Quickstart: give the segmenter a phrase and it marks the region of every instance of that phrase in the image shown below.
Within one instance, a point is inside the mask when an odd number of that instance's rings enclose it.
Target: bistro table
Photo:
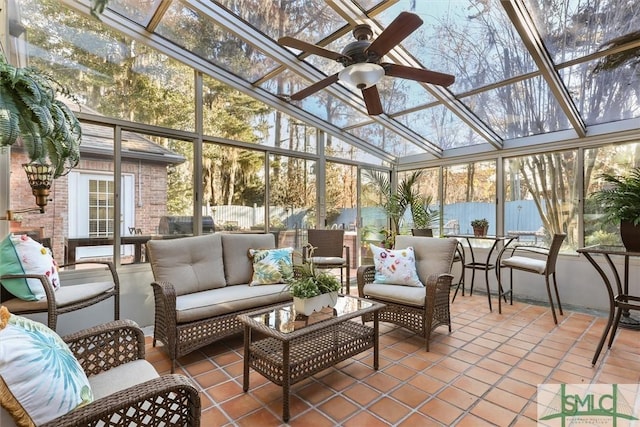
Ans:
[[[296,313],[292,302],[239,315],[238,319],[244,324],[244,362],[243,391],[249,391],[249,368],[252,368],[277,385],[282,386],[283,398],[283,421],[287,422],[290,416],[289,405],[290,386],[368,349],[373,349],[373,369],[378,370],[379,346],[378,312],[385,305],[377,302],[346,295],[340,295],[335,306],[307,316]],[[374,319],[372,327],[354,319],[368,313],[373,313]]]
[[[491,258],[499,243],[503,243],[503,248],[509,245],[513,240],[517,239],[517,236],[491,236],[487,235],[483,236],[478,236],[471,234],[456,234],[452,235],[446,235],[446,237],[461,239],[466,240],[470,255],[470,261],[463,264],[464,267],[463,272],[464,275],[464,269],[471,269],[472,273],[470,292],[472,296],[475,276],[475,270],[484,270],[485,274],[486,288],[489,308],[492,312],[491,294],[489,284],[489,271],[494,269],[499,268],[501,255],[503,251],[498,252],[495,262],[492,262]],[[485,240],[493,242],[485,260],[476,260],[473,248],[471,244],[471,239],[480,240]],[[502,291],[499,289],[498,296],[502,295]],[[466,261],[469,259],[465,257]]]
[[[640,329],[640,321],[637,320],[630,316],[630,310],[640,310],[640,297],[629,295],[629,257],[640,257],[640,252],[630,252],[623,246],[596,245],[586,247],[577,249],[577,252],[583,254],[600,275],[606,287],[609,300],[609,312],[608,321],[593,358],[592,363],[594,366],[600,354],[607,336],[611,332],[607,348],[611,348],[615,335],[618,326],[633,329]],[[615,294],[611,281],[600,264],[596,262],[593,255],[601,255],[607,262],[614,278],[616,287]],[[624,256],[624,278],[622,282],[616,265],[612,261],[611,256]]]

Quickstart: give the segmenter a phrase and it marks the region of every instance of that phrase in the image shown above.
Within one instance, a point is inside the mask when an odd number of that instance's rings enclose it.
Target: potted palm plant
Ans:
[[[384,198],[382,201],[382,206],[390,220],[391,228],[380,231],[386,235],[385,246],[392,247],[396,235],[400,234],[402,220],[408,210],[411,212],[412,219],[415,230],[429,229],[432,224],[440,219],[439,211],[430,209],[429,206],[432,202],[432,196],[424,196],[418,192],[417,184],[423,173],[423,170],[417,170],[404,178],[398,185],[395,192],[392,192],[391,184],[387,174],[375,171],[368,171],[369,176],[379,189],[381,194]],[[414,234],[419,234],[424,235],[424,233],[414,231]]]
[[[12,146],[20,138],[31,163],[48,164],[52,165],[54,178],[63,175],[79,163],[79,147],[81,140],[81,128],[78,120],[66,104],[56,98],[57,93],[71,98],[69,91],[50,76],[31,67],[18,68],[9,64],[4,56],[0,53],[0,146]]]
[[[628,251],[640,252],[640,166],[632,169],[629,173],[623,176],[618,176],[606,173],[599,176],[604,182],[603,188],[596,192],[592,193],[593,198],[602,208],[604,212],[603,219],[605,223],[613,223],[620,224],[620,233],[622,241]]]

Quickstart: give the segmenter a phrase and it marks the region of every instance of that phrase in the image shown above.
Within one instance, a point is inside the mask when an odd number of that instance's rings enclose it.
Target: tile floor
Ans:
[[[611,350],[604,351],[595,367],[590,363],[606,322],[606,318],[578,312],[565,311],[558,326],[554,325],[549,308],[518,302],[503,308],[503,315],[488,310],[486,295],[457,296],[452,306],[452,331],[449,335],[446,327],[439,327],[432,336],[431,351],[426,353],[423,338],[390,324],[381,323],[380,354],[380,370],[372,370],[372,351],[368,351],[292,386],[290,426],[338,426],[352,427],[453,425],[464,426],[532,426],[536,424],[536,385],[542,383],[640,383],[640,331],[620,329]],[[177,371],[192,378],[201,388],[203,427],[230,426],[264,427],[282,425],[282,390],[255,372],[251,372],[249,393],[242,392],[242,337],[238,336],[209,346],[180,359]],[[170,363],[164,352],[151,346],[151,339],[147,338],[147,357],[162,374],[168,372]]]

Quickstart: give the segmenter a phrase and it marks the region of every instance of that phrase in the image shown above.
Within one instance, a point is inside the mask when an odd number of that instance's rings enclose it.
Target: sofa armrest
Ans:
[[[145,355],[145,342],[143,332],[136,323],[130,320],[117,320],[87,329],[68,335],[63,338],[81,365],[87,376],[95,375],[115,367],[135,360],[144,359]]]
[[[362,298],[365,297],[363,289],[365,285],[373,282],[375,274],[375,265],[363,265],[358,268],[357,273],[358,296]]]
[[[164,376],[147,381],[97,400],[85,406],[76,409],[43,425],[42,427],[67,427],[71,426],[84,427],[91,425],[126,426],[133,425],[174,425],[196,427],[200,425],[201,409],[200,397],[197,390],[187,378],[181,375],[173,374]]]

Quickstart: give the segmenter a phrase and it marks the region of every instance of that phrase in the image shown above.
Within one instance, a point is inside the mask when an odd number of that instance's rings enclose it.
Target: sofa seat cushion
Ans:
[[[230,286],[223,288],[178,296],[176,300],[176,322],[185,323],[255,308],[293,300],[286,288],[287,284],[269,284],[257,286],[250,286],[246,284]]]
[[[111,292],[116,285],[112,282],[96,282],[77,285],[62,286],[55,292],[56,305],[60,308],[83,301],[90,299],[104,293]],[[17,298],[13,298],[2,303],[11,312],[25,312],[30,310],[47,311],[47,299],[36,301],[25,301]]]
[[[406,286],[394,284],[381,284],[371,283],[365,285],[363,288],[363,292],[365,296],[378,300],[399,304],[420,307],[425,307],[426,289],[422,287]]]
[[[89,381],[94,396],[94,400],[96,400],[114,393],[155,378],[159,376],[154,367],[144,359],[140,359],[132,362],[127,363],[89,377]]]

